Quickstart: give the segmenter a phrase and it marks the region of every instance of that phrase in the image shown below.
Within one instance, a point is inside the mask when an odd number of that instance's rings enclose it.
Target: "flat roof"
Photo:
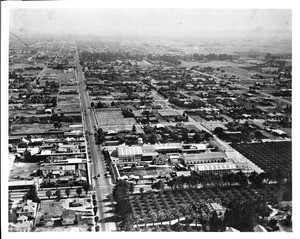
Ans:
[[[217,170],[221,170],[236,169],[236,165],[232,163],[228,162],[224,163],[213,163],[201,164],[197,164],[194,166],[196,170],[201,171]]]
[[[221,159],[227,158],[227,155],[225,153],[221,152],[208,152],[206,153],[189,154],[183,154],[185,160],[201,160],[214,159],[218,159],[223,158]]]

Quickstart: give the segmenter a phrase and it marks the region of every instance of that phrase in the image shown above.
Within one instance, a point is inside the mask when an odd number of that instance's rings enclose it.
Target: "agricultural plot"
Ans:
[[[156,212],[165,211],[171,211],[175,209],[181,211],[182,205],[191,205],[211,203],[218,203],[226,207],[230,201],[235,200],[241,201],[250,200],[263,200],[267,202],[271,202],[276,199],[276,192],[270,188],[258,189],[249,189],[235,188],[225,189],[213,188],[211,189],[192,189],[177,191],[178,190],[171,191],[167,191],[156,193],[152,193],[136,194],[129,196],[129,203],[132,210],[133,214],[144,215],[151,217],[150,215],[152,211]],[[209,208],[203,207],[202,214],[203,217],[209,217],[211,212]],[[185,215],[183,211],[182,216],[184,216],[191,214],[187,211]],[[168,220],[167,218],[164,220]]]
[[[274,173],[278,171],[278,170],[282,171],[286,173],[292,173],[292,142],[288,141],[289,142],[268,142],[264,143],[242,144],[233,144],[232,147],[238,151],[250,160],[252,161],[268,173]]]

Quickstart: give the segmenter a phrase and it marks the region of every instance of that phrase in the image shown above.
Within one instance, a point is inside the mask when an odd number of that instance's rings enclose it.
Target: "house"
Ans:
[[[24,222],[28,220],[28,217],[24,215],[21,216],[17,218],[17,222],[21,222],[20,223]]]
[[[32,200],[27,200],[27,202],[23,204],[20,205],[19,210],[17,210],[17,213],[18,217],[21,217],[22,215],[28,217],[35,217],[36,212],[37,204],[31,201]]]
[[[216,211],[216,212],[219,217],[223,217],[226,211],[226,208],[221,205],[218,203],[212,203],[210,204],[214,211]]]
[[[61,221],[62,225],[73,225],[75,223],[76,219],[76,212],[72,210],[67,210],[63,211],[61,218],[63,220]]]
[[[19,222],[14,225],[17,231],[20,232],[30,232],[31,226],[30,222],[29,221],[25,221],[23,222]]]
[[[161,154],[160,154],[153,159],[153,164],[158,165],[164,165],[168,162],[168,158],[169,159],[167,155]]]

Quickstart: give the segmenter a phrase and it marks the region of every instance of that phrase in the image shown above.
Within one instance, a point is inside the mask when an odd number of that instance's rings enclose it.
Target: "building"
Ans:
[[[75,223],[76,219],[76,212],[72,210],[67,210],[63,211],[61,218],[63,220],[61,221],[62,225],[73,225]]]
[[[117,148],[117,152],[119,160],[119,162],[118,163],[122,165],[128,164],[139,163],[141,160],[142,154],[143,156],[142,147],[140,146],[131,146],[133,147],[125,146],[120,146],[118,147]]]
[[[213,173],[220,174],[224,173],[233,172],[237,171],[237,168],[235,164],[231,162],[227,162],[223,163],[211,163],[197,164],[193,166],[194,170],[200,173]]]
[[[21,204],[19,208],[16,213],[17,213],[17,214],[19,218],[23,216],[28,217],[35,217],[36,213],[37,203],[32,202],[31,200],[27,200],[24,204]]]
[[[187,166],[190,166],[198,164],[217,163],[222,163],[226,162],[226,158],[227,158],[226,154],[222,152],[207,152],[207,153],[189,154],[184,153],[183,156],[184,161]]]

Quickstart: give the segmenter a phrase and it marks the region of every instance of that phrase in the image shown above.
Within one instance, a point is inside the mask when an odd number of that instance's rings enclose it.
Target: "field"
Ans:
[[[74,94],[75,95],[59,95],[58,100],[59,103],[63,105],[64,104],[75,103],[75,101],[78,105],[79,100],[79,96]]]
[[[167,212],[167,211],[171,212],[175,209],[181,211],[182,214],[181,217],[185,214],[181,209],[183,205],[187,205],[189,204],[194,205],[198,203],[218,203],[226,207],[229,202],[235,199],[240,201],[247,200],[256,200],[260,199],[264,200],[268,202],[272,201],[276,199],[276,195],[275,191],[269,188],[259,189],[225,188],[221,189],[217,188],[211,189],[192,189],[177,191],[178,190],[160,192],[158,193],[151,193],[135,194],[130,196],[129,200],[130,206],[134,214],[139,215],[144,215],[145,218],[150,217],[151,212],[155,212],[157,213],[162,211]],[[204,207],[202,211],[202,217],[209,217],[210,212]],[[186,216],[190,214],[190,212],[186,212]],[[155,221],[159,221],[157,217]],[[166,217],[165,220],[169,220]]]
[[[59,100],[57,107],[57,112],[60,113],[70,113],[74,112],[78,113],[81,112],[80,105],[78,101],[75,103],[65,102],[67,101],[60,102]]]
[[[279,170],[288,173],[292,173],[292,142],[288,141],[289,142],[268,142],[264,143],[242,144],[233,144],[232,147],[234,148],[250,160],[267,172],[274,173]]]
[[[192,62],[186,61],[182,61],[181,66],[186,67],[200,66],[201,67],[211,67],[215,68],[222,67],[234,67],[239,68],[237,67],[251,66],[251,64],[247,63],[240,63],[225,61],[218,61],[202,62],[198,62],[190,61]]]
[[[17,162],[15,161],[12,166],[9,176],[9,181],[17,181],[22,179],[23,178],[30,177],[30,174],[33,173],[33,170],[37,170],[38,169],[38,165],[34,163],[25,163]]]
[[[114,110],[110,111],[99,111],[95,112],[98,122],[98,123],[100,126],[113,125],[132,125],[136,123],[135,119],[131,118],[124,118],[122,114],[121,110]]]
[[[39,124],[35,123],[33,124],[28,124],[16,125],[12,125],[11,133],[12,135],[17,134],[17,135],[28,134],[35,135],[33,134],[44,133],[50,131],[57,131],[57,129],[54,129],[54,128],[53,124]],[[70,123],[64,123],[63,121],[61,128],[59,128],[59,131],[70,131],[75,129],[73,128],[69,128]]]

